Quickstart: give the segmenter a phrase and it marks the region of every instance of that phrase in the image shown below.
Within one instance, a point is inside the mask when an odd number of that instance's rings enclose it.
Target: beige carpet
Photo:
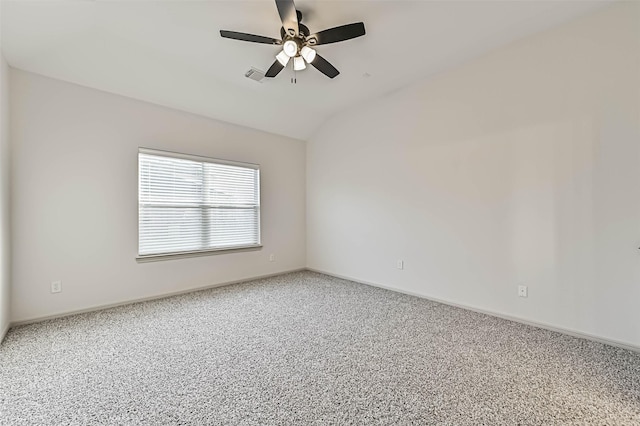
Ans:
[[[396,425],[423,424],[478,425],[640,425],[640,354],[519,324],[409,296],[312,273],[303,272],[13,328],[0,348],[0,425],[32,425],[139,424],[156,425],[203,424],[246,425],[375,424]]]

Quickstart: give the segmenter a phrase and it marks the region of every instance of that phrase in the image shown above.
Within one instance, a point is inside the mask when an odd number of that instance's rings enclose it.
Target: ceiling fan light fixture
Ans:
[[[306,65],[310,64],[321,73],[332,79],[341,74],[336,68],[313,49],[317,46],[349,40],[366,35],[364,23],[358,22],[339,26],[323,30],[312,34],[307,26],[302,23],[302,13],[295,8],[294,0],[275,0],[276,6],[282,26],[280,30],[280,39],[234,31],[220,30],[221,37],[241,41],[281,46],[282,51],[277,54],[276,58],[264,76],[272,78],[279,74],[294,57],[293,66],[296,71],[306,69]]]
[[[290,59],[290,58],[283,49],[283,51],[279,52],[279,54],[275,57],[282,66],[286,66],[288,63]]]
[[[305,70],[306,66],[304,59],[301,56],[298,56],[294,57],[294,70],[297,71]]]
[[[301,54],[304,59],[309,63],[312,63],[316,56],[316,52],[315,50],[308,47],[309,46],[304,46],[301,50]]]
[[[283,47],[283,51],[287,56],[292,57],[296,56],[298,52],[298,46],[296,42],[292,40],[288,40],[284,42]]]

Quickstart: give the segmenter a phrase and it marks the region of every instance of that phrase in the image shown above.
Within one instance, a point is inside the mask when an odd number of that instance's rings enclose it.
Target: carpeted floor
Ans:
[[[302,272],[13,328],[0,348],[0,425],[133,424],[164,425],[184,424],[247,425],[375,424],[396,425],[420,424],[481,425],[640,425],[640,354],[380,289],[309,272]]]

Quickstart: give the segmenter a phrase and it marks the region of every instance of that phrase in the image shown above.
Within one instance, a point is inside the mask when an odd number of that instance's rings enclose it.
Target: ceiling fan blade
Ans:
[[[287,33],[291,36],[298,36],[299,29],[298,22],[298,18],[294,2],[293,0],[276,0],[276,6],[278,10],[279,15],[281,19],[283,27]]]
[[[327,76],[332,79],[341,73],[332,65],[326,60],[322,57],[316,53],[315,59],[311,63],[314,67]]]
[[[265,77],[267,77],[271,78],[277,76],[284,67],[278,60],[276,60],[267,71],[265,75]]]
[[[359,22],[336,27],[321,31],[315,34],[310,35],[307,39],[307,44],[312,45],[318,45],[334,43],[351,39],[365,35],[365,28],[363,22]]]
[[[250,42],[267,44],[278,45],[282,44],[281,40],[276,39],[268,37],[244,33],[224,30],[220,30],[220,35],[224,38],[228,38],[237,40]]]

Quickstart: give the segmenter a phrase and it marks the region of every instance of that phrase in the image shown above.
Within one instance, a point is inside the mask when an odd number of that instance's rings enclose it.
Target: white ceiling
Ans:
[[[607,4],[601,1],[528,1],[522,0],[502,1],[366,1],[296,0],[296,7],[304,13],[303,21],[313,32],[348,23],[364,21],[367,33],[363,38],[317,47],[318,52],[342,72],[332,81],[311,67],[297,74],[297,85],[290,84],[291,68],[284,69],[276,78],[257,83],[243,76],[251,66],[265,71],[274,60],[279,47],[220,38],[219,30],[224,29],[279,38],[280,20],[273,0],[245,1],[124,1],[96,0],[66,1],[2,0],[2,49],[9,64],[16,68],[122,95],[250,127],[305,140],[329,117],[344,110],[454,66],[511,41],[558,24]]]

